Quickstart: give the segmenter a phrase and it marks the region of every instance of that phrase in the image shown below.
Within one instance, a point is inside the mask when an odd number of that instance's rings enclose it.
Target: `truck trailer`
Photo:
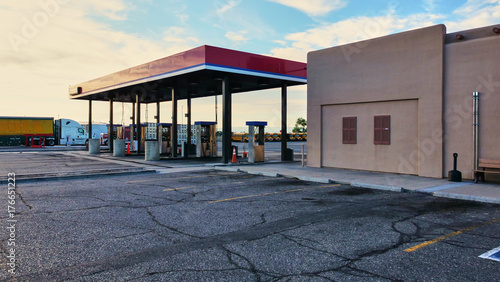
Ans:
[[[0,146],[8,146],[31,145],[34,143],[51,146],[56,145],[85,145],[88,141],[88,135],[80,124],[74,120],[66,119],[59,119],[54,121],[54,118],[44,117],[0,117]]]

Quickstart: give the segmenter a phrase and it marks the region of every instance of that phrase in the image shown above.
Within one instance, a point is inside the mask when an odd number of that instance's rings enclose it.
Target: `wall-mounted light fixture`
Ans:
[[[461,34],[456,34],[456,39],[459,40],[463,40],[465,37]]]

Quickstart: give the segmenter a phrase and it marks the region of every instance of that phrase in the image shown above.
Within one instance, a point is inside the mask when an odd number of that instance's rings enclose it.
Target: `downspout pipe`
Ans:
[[[476,170],[478,169],[479,149],[479,101],[480,99],[479,92],[473,92],[473,169]]]

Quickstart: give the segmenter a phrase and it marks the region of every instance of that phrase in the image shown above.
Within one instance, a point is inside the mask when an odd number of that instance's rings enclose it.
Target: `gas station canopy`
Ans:
[[[231,95],[235,93],[276,88],[281,88],[281,111],[282,119],[281,124],[282,132],[286,132],[287,102],[287,86],[307,84],[307,67],[304,63],[204,45],[193,49],[76,85],[70,86],[69,93],[70,99],[89,100],[89,136],[92,136],[92,101],[109,101],[110,107],[110,124],[113,124],[113,102],[130,102],[136,105],[136,109],[133,113],[134,124],[141,124],[140,120],[141,114],[140,108],[143,103],[156,103],[157,107],[156,123],[160,123],[160,103],[166,101],[172,101],[172,120],[171,139],[173,151],[172,156],[177,158],[177,100],[187,99],[187,144],[190,148],[191,120],[191,99],[195,98],[222,95],[223,112],[222,133],[222,162],[227,163],[232,153]],[[285,137],[281,139],[282,160],[284,160],[287,146]],[[108,138],[113,141],[113,131],[108,128]],[[137,126],[137,135],[140,142],[141,134],[141,126]],[[137,152],[141,151],[141,142],[138,143]],[[113,151],[113,142],[110,142],[110,150]]]
[[[284,82],[288,86],[307,84],[307,76],[306,63],[299,62],[204,45],[187,51],[137,66],[69,87],[69,94],[71,99],[76,99],[100,101],[108,101],[110,96],[117,102],[136,102],[136,95],[140,96],[141,103],[147,103],[171,101],[171,88],[176,90],[179,100],[183,99],[212,96],[222,94],[222,85],[221,81],[226,76],[229,82],[230,92],[235,93],[282,87]]]

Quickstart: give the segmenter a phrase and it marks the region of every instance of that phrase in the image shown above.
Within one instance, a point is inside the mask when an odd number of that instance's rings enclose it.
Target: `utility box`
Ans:
[[[215,122],[199,121],[195,122],[196,134],[196,157],[217,157],[216,127],[217,123]]]
[[[265,154],[265,134],[264,130],[266,125],[267,127],[267,122],[261,121],[247,121],[246,124],[249,128],[249,142],[249,147],[248,162],[252,163],[259,162],[264,162]]]

